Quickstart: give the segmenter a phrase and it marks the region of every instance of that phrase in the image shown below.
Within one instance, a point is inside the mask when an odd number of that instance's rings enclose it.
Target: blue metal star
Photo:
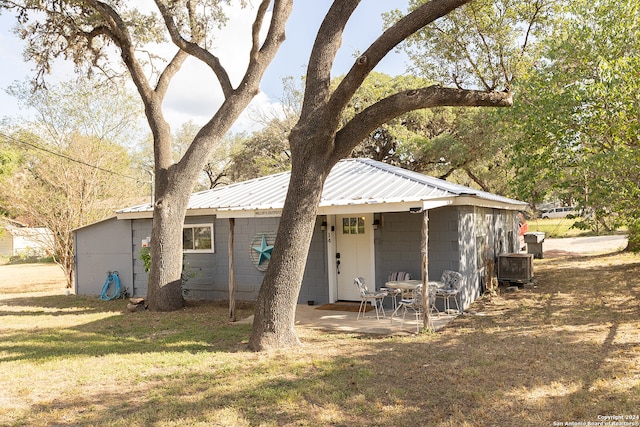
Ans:
[[[273,250],[273,245],[267,245],[266,236],[263,234],[261,244],[260,246],[254,246],[251,248],[259,254],[258,265],[261,265],[263,261],[270,259],[272,250]]]

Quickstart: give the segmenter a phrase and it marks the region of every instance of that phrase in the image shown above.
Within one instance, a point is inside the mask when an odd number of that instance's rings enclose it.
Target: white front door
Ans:
[[[354,284],[354,279],[359,276],[364,277],[366,284],[371,291],[375,288],[373,239],[372,214],[363,215],[336,215],[336,255],[338,263],[337,268],[337,300],[360,301],[360,296]]]

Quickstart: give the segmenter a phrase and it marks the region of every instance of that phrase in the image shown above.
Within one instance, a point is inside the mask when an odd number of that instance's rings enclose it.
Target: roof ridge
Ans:
[[[454,183],[443,179],[430,176],[423,173],[407,169],[394,165],[368,158],[356,158],[355,160],[365,163],[384,171],[418,183],[437,186],[438,188],[458,194],[468,193],[471,194],[477,194],[478,190],[459,184]],[[454,191],[450,188],[444,188],[446,187],[457,187],[458,191]],[[441,183],[446,183],[446,186]]]
[[[290,175],[291,171],[289,170],[263,176],[254,178],[247,180],[232,182],[232,183],[213,188],[209,189],[202,190],[191,194],[191,196],[204,193],[208,193],[216,190],[220,190],[250,183],[259,181],[261,180],[270,179],[281,175],[288,174]]]
[[[368,158],[346,158],[337,162],[330,172],[324,185],[320,206],[331,207],[365,204],[399,203],[432,200],[440,200],[462,196],[470,196],[510,205],[524,203],[512,199],[472,188]],[[291,171],[284,171],[278,173],[222,186],[192,194],[189,204],[189,209],[235,210],[242,211],[251,210],[282,209],[286,197]],[[151,211],[152,206],[148,204],[118,210],[117,214]]]

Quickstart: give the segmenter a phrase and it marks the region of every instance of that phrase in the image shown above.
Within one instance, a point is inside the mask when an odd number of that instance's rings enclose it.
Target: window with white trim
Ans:
[[[207,252],[211,253],[214,252],[214,241],[213,224],[185,224],[183,227],[183,251],[187,253],[202,252]]]
[[[343,222],[342,229],[343,234],[365,234],[365,217],[349,217],[343,218]]]

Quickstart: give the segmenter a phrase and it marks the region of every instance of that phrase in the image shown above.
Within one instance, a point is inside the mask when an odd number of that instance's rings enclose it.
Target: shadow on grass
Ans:
[[[212,318],[210,306],[192,307],[182,313],[150,313],[120,314],[53,333],[59,347],[69,334],[73,339],[69,357],[99,354],[121,354],[153,352],[181,352],[184,360],[201,357],[204,351],[210,357],[187,368],[156,369],[136,377],[119,390],[99,385],[78,396],[60,396],[42,401],[18,415],[14,425],[33,425],[35,420],[45,420],[41,425],[61,424],[64,416],[75,426],[106,425],[296,425],[371,426],[381,425],[484,426],[536,426],[570,422],[598,422],[598,415],[636,415],[640,395],[640,338],[637,334],[640,316],[640,304],[633,294],[639,290],[640,263],[636,261],[615,265],[585,265],[582,259],[555,266],[536,269],[538,288],[479,301],[473,309],[482,315],[462,315],[437,334],[402,337],[365,337],[301,329],[304,348],[256,355],[243,350],[250,326],[230,326]],[[33,352],[17,360],[40,362],[43,358],[30,343],[21,350]],[[2,348],[0,354],[18,355],[16,349]],[[29,332],[20,331],[17,341],[29,339]],[[64,357],[50,348],[47,357]],[[236,351],[232,358],[222,359],[222,353]]]
[[[11,316],[21,318],[19,327],[4,330],[0,344],[0,361],[25,361],[34,363],[59,358],[70,359],[92,356],[170,351],[185,352],[217,351],[234,352],[242,348],[237,344],[247,340],[251,326],[229,325],[226,318],[207,316],[207,305],[189,304],[184,310],[174,313],[130,312],[126,311],[126,301],[102,301],[96,298],[84,297],[56,297],[21,298],[2,301],[7,306],[26,307],[24,312],[16,312],[8,310],[0,311],[0,318],[4,317],[7,322]],[[68,318],[68,326],[48,326],[47,317],[55,318],[55,322],[63,322]]]
[[[22,296],[11,298],[5,298],[0,300],[0,306],[27,308],[26,314],[36,313],[47,310],[54,312],[58,311],[63,313],[69,309],[80,310],[87,312],[91,312],[106,311],[114,309],[120,311],[125,304],[124,300],[118,300],[107,302],[101,300],[96,297],[90,297],[70,295],[71,296],[59,295],[36,295]],[[3,314],[14,315],[16,311],[6,311],[0,311]]]
[[[514,425],[527,426],[550,425],[554,421],[596,421],[600,414],[634,414],[639,393],[638,383],[626,388],[606,387],[614,376],[624,376],[627,372],[623,363],[609,360],[612,356],[616,330],[613,326],[602,344],[579,342],[577,333],[556,334],[552,333],[524,334],[496,333],[477,330],[472,333],[364,342],[352,346],[350,356],[317,357],[310,363],[301,356],[281,354],[243,360],[231,368],[213,366],[194,372],[159,374],[132,383],[130,388],[119,392],[101,393],[67,400],[62,396],[31,408],[32,413],[73,415],[73,425],[155,425],[172,422],[187,426],[205,422],[214,425],[316,425],[360,426],[393,425]],[[307,340],[306,347],[326,345],[326,337]]]

